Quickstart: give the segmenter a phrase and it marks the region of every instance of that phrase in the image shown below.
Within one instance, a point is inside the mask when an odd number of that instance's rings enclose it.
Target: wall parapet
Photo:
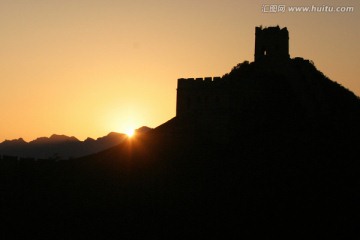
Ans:
[[[219,77],[205,77],[203,78],[179,78],[178,81],[178,89],[185,88],[195,87],[200,86],[205,86],[205,85],[214,83],[219,81],[223,78]]]

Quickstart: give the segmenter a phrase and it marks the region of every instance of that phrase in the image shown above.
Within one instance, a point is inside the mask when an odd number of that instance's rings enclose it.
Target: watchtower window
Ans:
[[[262,54],[262,56],[266,56],[267,54],[267,52],[266,47],[263,47],[261,52]]]

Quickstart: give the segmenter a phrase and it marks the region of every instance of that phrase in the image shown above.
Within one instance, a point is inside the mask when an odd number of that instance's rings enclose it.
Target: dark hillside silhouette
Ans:
[[[28,232],[39,237],[52,236],[62,239],[90,236],[94,238],[132,238],[181,239],[210,237],[218,239],[254,238],[258,233],[269,238],[283,233],[291,238],[315,236],[321,238],[328,236],[344,237],[348,234],[358,234],[360,165],[358,152],[360,128],[360,103],[358,97],[317,70],[311,61],[298,58],[291,59],[285,54],[271,56],[273,50],[268,50],[267,54],[253,62],[245,62],[236,66],[221,78],[209,79],[179,79],[178,91],[177,116],[153,130],[141,133],[119,145],[98,153],[69,161],[16,162],[9,160],[1,161],[2,217],[7,219],[6,227],[16,233],[17,226],[30,226]],[[275,27],[274,32],[282,31]]]

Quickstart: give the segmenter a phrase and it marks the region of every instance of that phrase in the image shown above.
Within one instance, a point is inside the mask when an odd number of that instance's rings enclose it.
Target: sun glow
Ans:
[[[129,138],[133,137],[135,133],[135,129],[131,128],[127,129],[125,133],[126,133],[126,134]]]

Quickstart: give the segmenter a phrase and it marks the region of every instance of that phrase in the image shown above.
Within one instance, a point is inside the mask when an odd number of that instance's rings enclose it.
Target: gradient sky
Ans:
[[[290,55],[313,60],[318,69],[331,79],[360,95],[360,66],[359,62],[360,10],[360,1],[316,1],[190,0],[0,0],[0,84],[0,107],[1,111],[0,126],[0,141],[22,137],[28,141],[41,136],[49,136],[54,133],[74,136],[80,139],[101,137],[112,131],[125,132],[127,128],[144,126],[155,127],[175,116],[176,89],[177,79],[183,77],[221,76],[230,71],[233,66],[246,60],[253,61],[255,25],[288,27],[290,37]],[[271,3],[292,6],[354,6],[354,13],[262,13],[262,5]]]

